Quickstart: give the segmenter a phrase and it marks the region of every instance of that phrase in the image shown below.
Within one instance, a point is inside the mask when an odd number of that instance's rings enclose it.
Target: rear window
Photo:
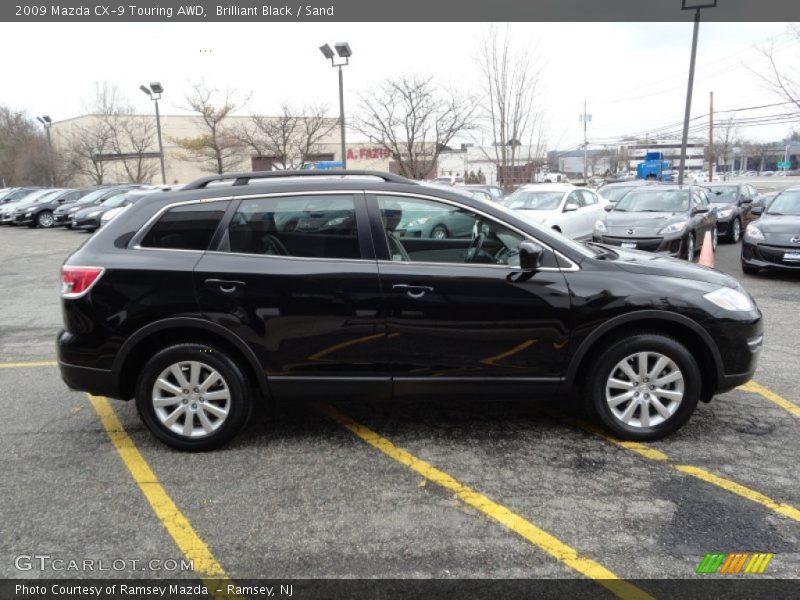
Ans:
[[[165,212],[146,234],[140,244],[142,247],[167,249],[196,250],[204,251],[208,248],[214,233],[226,210],[228,201],[203,204],[194,204],[175,207]]]

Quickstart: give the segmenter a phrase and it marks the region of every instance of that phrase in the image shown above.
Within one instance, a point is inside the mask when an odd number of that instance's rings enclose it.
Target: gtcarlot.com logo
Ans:
[[[77,558],[57,557],[45,554],[17,555],[14,560],[14,567],[20,571],[56,571],[79,572],[136,571],[157,571],[182,572],[194,570],[193,560],[181,559],[161,559],[157,558],[147,559],[119,558]]]
[[[723,553],[707,553],[695,571],[699,574],[763,574],[774,555],[773,553],[758,553],[742,552],[729,554]]]

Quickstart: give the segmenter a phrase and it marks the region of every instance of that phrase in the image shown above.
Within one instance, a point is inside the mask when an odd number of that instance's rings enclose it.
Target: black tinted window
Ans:
[[[356,259],[361,257],[357,231],[354,203],[351,195],[310,195],[263,198],[242,201],[229,226],[228,233],[228,245],[231,252],[254,254],[313,258]]]
[[[214,202],[206,205],[196,204],[176,207],[169,210],[153,225],[141,242],[141,246],[155,248],[195,250],[206,250],[227,206],[227,202]]]

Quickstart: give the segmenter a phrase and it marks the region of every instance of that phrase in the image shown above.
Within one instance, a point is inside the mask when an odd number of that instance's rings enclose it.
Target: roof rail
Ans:
[[[382,179],[386,182],[412,184],[416,184],[417,182],[395,174],[378,171],[362,170],[344,170],[340,169],[320,170],[287,170],[235,173],[225,173],[201,178],[185,185],[182,190],[204,189],[208,184],[217,181],[234,180],[232,186],[248,185],[251,179],[273,179],[294,177],[349,176],[369,176]]]

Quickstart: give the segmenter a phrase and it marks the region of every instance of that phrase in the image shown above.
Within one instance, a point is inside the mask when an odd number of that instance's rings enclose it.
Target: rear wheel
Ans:
[[[253,401],[248,382],[237,364],[224,354],[209,346],[189,343],[172,346],[159,352],[147,362],[138,379],[136,397],[137,408],[144,423],[157,438],[169,445],[180,450],[197,451],[214,449],[229,441],[246,425],[252,411]]]
[[[43,228],[48,228],[52,227],[54,223],[54,219],[52,211],[43,211],[37,215],[36,220],[36,226]]]
[[[431,230],[431,237],[434,239],[444,239],[448,238],[448,231],[444,226],[438,225]]]
[[[593,420],[621,439],[644,441],[659,439],[677,430],[688,420],[695,409],[702,389],[701,373],[696,362],[686,347],[673,338],[654,332],[639,332],[615,341],[604,349],[590,371],[584,399],[587,411]]]

